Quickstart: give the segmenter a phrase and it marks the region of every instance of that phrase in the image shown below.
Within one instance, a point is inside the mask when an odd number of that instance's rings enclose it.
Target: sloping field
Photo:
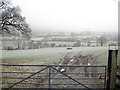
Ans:
[[[84,55],[82,56],[90,54],[93,56],[100,56],[97,59],[96,63],[95,64],[99,65],[103,65],[107,64],[107,54],[108,50],[107,49],[109,48],[105,47],[79,47],[75,48],[77,47],[72,47],[72,49],[68,50],[64,47],[59,47],[61,48],[45,48],[29,50],[18,50],[6,51],[2,51],[2,63],[11,64],[58,64],[61,60],[62,59],[67,55],[69,57],[73,58],[75,56],[80,55]],[[18,66],[12,67],[7,67],[6,66],[2,67],[3,72],[4,71],[19,72],[36,72],[42,68],[40,67],[16,67]],[[21,74],[13,73],[11,74],[7,73],[9,74],[4,73],[3,75],[2,73],[3,77],[18,77],[16,78],[23,77],[27,77],[30,75],[28,74]],[[10,79],[2,79],[3,82],[17,82],[23,79],[14,79],[8,78]],[[40,82],[40,79],[36,80],[31,79],[27,81],[24,82],[33,82],[37,83]],[[44,75],[41,76],[41,75],[38,74],[34,76],[35,78],[38,77],[42,78],[46,76]],[[36,85],[29,86],[25,85],[20,85],[20,87],[36,87]],[[7,87],[11,85],[12,84],[3,84],[3,88],[4,86]],[[98,72],[103,72],[102,68],[101,70],[97,69]],[[18,84],[17,86],[14,87],[19,87],[19,86]],[[47,72],[49,71],[45,71],[43,72]],[[63,87],[65,86],[61,86],[59,87]]]
[[[61,58],[62,59],[65,55],[70,55],[68,56],[72,57],[77,54],[85,55],[90,54],[94,54],[95,56],[100,55],[100,56],[97,61],[98,61],[98,64],[107,64],[107,56],[108,48],[106,47],[72,47],[72,49],[70,50],[68,50],[64,47],[59,47],[55,48],[43,48],[39,49],[25,50],[16,50],[2,51],[2,61],[3,63],[16,64],[54,64],[59,62]]]

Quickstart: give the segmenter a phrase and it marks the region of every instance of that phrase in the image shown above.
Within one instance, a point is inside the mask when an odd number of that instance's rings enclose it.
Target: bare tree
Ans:
[[[2,17],[0,19],[0,26],[2,29],[1,31],[0,29],[0,34],[5,35],[5,34],[16,35],[23,35],[28,37],[29,35],[30,37],[31,30],[26,22],[25,23],[25,18],[21,16],[21,12],[20,14],[21,11],[19,7],[17,5],[16,7],[12,5],[10,1],[4,1],[6,0],[2,1],[2,4],[0,5],[0,9],[2,12],[0,12],[1,13],[2,13]]]
[[[103,36],[101,36],[98,40],[98,41],[102,47],[107,41],[107,38]]]

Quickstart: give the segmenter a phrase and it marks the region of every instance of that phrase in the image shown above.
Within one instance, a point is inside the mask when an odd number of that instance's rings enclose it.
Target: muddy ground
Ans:
[[[56,68],[58,71],[54,70],[52,70],[52,73],[54,73],[60,73],[59,74],[54,75],[56,74],[52,74],[51,76],[51,78],[66,78],[64,79],[51,79],[50,83],[53,84],[64,84],[62,85],[54,85],[50,87],[55,88],[85,88],[85,86],[89,87],[90,88],[97,88],[95,87],[99,88],[97,87],[101,88],[104,86],[102,85],[84,85],[86,84],[99,83],[104,82],[100,79],[102,76],[103,75],[91,74],[88,73],[97,73],[99,72],[97,68],[95,67],[53,67]],[[62,59],[60,60],[59,65],[97,65],[97,61],[95,60],[101,55],[95,56],[90,54],[88,55],[84,55],[86,56],[81,55],[77,55],[73,57],[69,57],[69,55],[67,55]],[[78,83],[76,82],[77,80],[79,82],[79,84],[80,85],[63,85],[67,83],[68,84],[78,84]],[[48,83],[48,80],[43,80],[38,83]],[[81,74],[66,74],[67,73],[83,73]],[[76,78],[73,80],[71,80],[73,79],[66,79],[69,77],[67,77],[68,75],[71,78]],[[63,73],[65,73],[67,76],[66,76],[62,74]],[[48,76],[49,75],[44,76],[47,78]],[[60,71],[61,72],[63,72],[61,73],[58,72]],[[81,78],[83,79],[78,79]],[[45,87],[47,86],[42,86]],[[74,80],[76,80],[75,82]],[[87,74],[84,74],[85,73]],[[92,78],[94,79],[91,79]],[[95,79],[96,78],[98,79]]]

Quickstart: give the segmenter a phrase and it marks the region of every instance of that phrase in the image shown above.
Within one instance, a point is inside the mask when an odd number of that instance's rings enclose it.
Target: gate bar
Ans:
[[[0,64],[1,67],[1,65],[4,66],[49,66],[53,67],[51,66],[58,67],[105,67],[107,65],[51,65],[53,64],[49,65],[29,65],[17,64]]]
[[[9,89],[22,82],[26,80],[27,79],[28,79],[33,76],[36,75],[36,74],[41,72],[42,71],[43,71],[49,67],[46,67],[42,69],[35,73],[24,79],[16,83],[9,87],[8,86]]]
[[[59,72],[65,76],[72,80],[85,87],[88,89],[91,89],[89,88],[83,84],[79,82],[71,77],[58,70],[56,68],[52,67],[53,69]]]

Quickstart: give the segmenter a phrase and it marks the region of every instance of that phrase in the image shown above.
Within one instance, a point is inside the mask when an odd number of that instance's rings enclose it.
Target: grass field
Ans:
[[[38,49],[26,50],[18,50],[6,51],[2,51],[2,61],[3,63],[16,64],[54,64],[59,62],[61,58],[62,59],[65,55],[69,55],[71,57],[75,56],[73,55],[81,54],[83,55],[92,54],[96,56],[96,55],[100,55],[100,56],[97,60],[97,61],[99,65],[103,64],[107,64],[107,58],[108,54],[107,56],[108,48],[106,47],[73,47],[72,50],[68,50],[64,47],[58,47],[54,48],[42,48]]]
[[[72,57],[76,55],[81,55],[94,54],[92,55],[96,56],[100,55],[101,56],[97,58],[97,65],[103,65],[107,64],[107,58],[108,54],[107,56],[108,48],[106,47],[72,47],[72,50],[68,50],[64,47],[56,47],[54,48],[45,48],[29,50],[14,50],[6,51],[2,51],[2,63],[11,64],[58,64],[61,59],[65,57],[65,55],[69,55],[67,56]],[[32,71],[36,72],[42,68],[40,67],[11,67],[13,66],[9,67],[6,66],[2,67],[2,70],[5,71],[10,71],[14,72],[15,71],[20,72],[24,71],[22,72],[34,72]],[[18,73],[9,74],[3,73],[5,74],[1,74],[5,77],[27,77],[30,75],[28,74],[16,74]],[[3,82],[17,82],[22,79],[2,79]],[[21,85],[21,86],[18,85],[14,87],[35,87],[32,85],[33,86]],[[37,82],[40,80],[35,80],[29,81],[32,79],[30,79],[27,81],[24,82]],[[3,84],[3,87],[7,87],[11,85],[8,84]],[[103,72],[103,69],[99,68],[101,69],[97,69],[98,72]],[[33,77],[44,77],[43,75],[41,76],[37,74],[37,75]],[[45,70],[44,72],[46,72]]]

